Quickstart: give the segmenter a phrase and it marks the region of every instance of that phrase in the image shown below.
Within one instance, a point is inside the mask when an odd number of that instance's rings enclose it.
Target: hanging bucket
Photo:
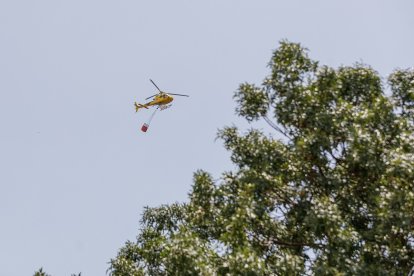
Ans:
[[[141,131],[146,132],[148,129],[149,125],[146,123],[144,123],[141,128]]]

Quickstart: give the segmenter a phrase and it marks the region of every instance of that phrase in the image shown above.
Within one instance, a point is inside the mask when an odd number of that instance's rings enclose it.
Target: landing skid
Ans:
[[[169,108],[173,105],[171,104],[167,105],[163,105],[159,106],[159,108],[161,111]]]

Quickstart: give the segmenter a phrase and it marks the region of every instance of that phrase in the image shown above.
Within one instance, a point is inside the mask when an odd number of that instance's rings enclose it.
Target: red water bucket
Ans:
[[[148,130],[149,125],[145,123],[144,123],[142,127],[141,128],[142,131],[145,132]]]

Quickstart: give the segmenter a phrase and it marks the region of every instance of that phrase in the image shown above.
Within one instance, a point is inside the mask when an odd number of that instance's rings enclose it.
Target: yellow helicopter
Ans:
[[[165,108],[169,107],[166,105],[170,103],[175,99],[170,95],[190,97],[188,95],[171,93],[167,93],[163,91],[161,91],[157,85],[150,79],[150,80],[155,87],[156,87],[159,92],[159,93],[153,95],[145,99],[146,100],[153,98],[151,101],[144,104],[141,104],[136,102],[134,103],[136,112],[138,112],[139,109],[144,108],[148,109],[148,107],[153,106],[157,106],[157,110],[159,108],[163,109],[163,107]]]

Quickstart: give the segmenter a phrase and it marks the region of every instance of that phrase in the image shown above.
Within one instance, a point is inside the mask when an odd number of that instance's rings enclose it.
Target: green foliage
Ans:
[[[44,269],[42,268],[40,268],[39,270],[35,272],[34,276],[51,276],[42,270]],[[71,274],[71,276],[81,276],[81,273],[77,274]]]
[[[392,95],[385,96],[385,86],[377,72],[363,63],[336,69],[320,65],[309,58],[307,51],[299,44],[283,41],[273,55],[269,65],[271,72],[260,87],[244,82],[234,94],[238,105],[236,112],[250,122],[263,119],[276,131],[272,136],[255,129],[242,133],[235,127],[226,127],[218,133],[238,170],[224,173],[220,181],[214,181],[207,172],[199,171],[194,174],[194,183],[189,195],[189,202],[145,209],[141,223],[141,229],[136,242],[128,242],[111,262],[110,273],[115,276],[124,275],[299,275],[406,275],[414,264],[414,70],[397,70],[387,79]]]
[[[44,272],[43,269],[44,268],[40,268],[39,270],[35,272],[34,276],[50,276],[50,275]]]
[[[402,111],[402,115],[406,116],[408,120],[413,121],[414,115],[414,70],[400,70],[395,72],[390,76],[389,81],[393,94],[393,98],[396,102],[396,106],[400,107]]]

